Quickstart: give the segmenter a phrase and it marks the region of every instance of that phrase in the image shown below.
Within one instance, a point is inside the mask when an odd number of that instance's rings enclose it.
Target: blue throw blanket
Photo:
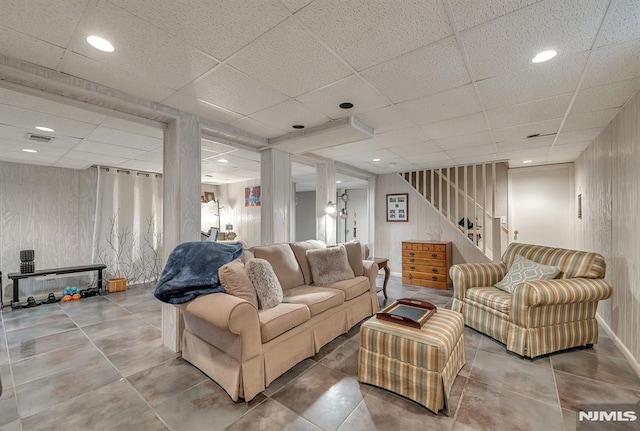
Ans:
[[[230,244],[207,241],[197,241],[180,244],[169,255],[167,262],[154,291],[154,296],[161,301],[172,304],[181,304],[192,300],[200,295],[226,291],[220,284],[218,276],[218,268],[236,259],[242,255],[243,249],[242,244],[238,243]]]

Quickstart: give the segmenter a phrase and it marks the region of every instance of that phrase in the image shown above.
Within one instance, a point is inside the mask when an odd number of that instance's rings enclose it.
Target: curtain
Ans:
[[[124,169],[108,168],[97,168],[92,257],[93,263],[103,263],[107,265],[106,278],[125,277],[129,285],[155,281],[159,278],[162,268],[162,175]]]

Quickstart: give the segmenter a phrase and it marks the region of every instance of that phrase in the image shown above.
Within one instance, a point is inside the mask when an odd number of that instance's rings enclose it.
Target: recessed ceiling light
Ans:
[[[339,184],[343,182],[341,180],[337,180],[336,183],[337,184]]]
[[[23,149],[22,151],[30,153],[37,153],[37,150],[29,149]]]
[[[292,126],[292,128],[297,129],[304,129],[305,127],[304,125],[296,124]]]
[[[224,159],[218,159],[219,162],[224,163],[228,163],[228,160]]]
[[[353,103],[349,102],[342,102],[344,103],[340,103],[339,106],[342,109],[350,109],[354,107]]]
[[[532,163],[532,160],[525,160],[521,163],[525,164]]]
[[[38,130],[46,132],[54,132],[54,129],[42,126],[36,126],[35,128]]]
[[[95,48],[104,52],[114,52],[115,48],[111,42],[105,39],[98,36],[93,35],[87,37],[86,40],[89,44]]]
[[[532,63],[540,63],[545,62],[555,57],[558,53],[556,50],[547,50],[549,51],[544,51],[539,53],[534,57],[531,60]]]
[[[374,158],[373,160],[374,162],[378,162],[382,159],[378,158]]]

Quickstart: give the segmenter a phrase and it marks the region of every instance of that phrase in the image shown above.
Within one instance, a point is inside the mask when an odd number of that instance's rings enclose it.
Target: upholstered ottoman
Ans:
[[[440,409],[449,410],[449,393],[456,376],[466,361],[463,333],[464,323],[462,314],[439,307],[437,311],[419,330],[396,323],[380,320],[374,316],[361,325],[360,334],[360,344],[358,364],[358,377],[359,381],[380,387],[399,394],[417,402],[437,414]]]

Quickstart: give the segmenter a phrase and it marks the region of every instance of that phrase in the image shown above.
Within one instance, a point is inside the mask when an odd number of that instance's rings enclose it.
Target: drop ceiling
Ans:
[[[315,155],[330,158],[376,174],[493,161],[506,161],[519,167],[526,158],[538,164],[574,161],[640,87],[640,3],[636,0],[435,0],[431,1],[297,0],[258,0],[238,2],[211,0],[141,2],[137,0],[59,0],[53,3],[43,0],[5,0],[0,18],[0,55],[25,61],[114,88],[213,120],[268,139],[288,134],[296,123],[311,128],[352,114],[376,131],[373,138],[311,151]],[[12,90],[0,90],[0,160],[82,169],[89,164],[106,164],[153,171],[161,169],[161,130],[148,124],[137,124],[26,95],[22,101]],[[254,176],[258,165],[254,151],[238,150],[228,154],[228,165],[215,164],[203,145],[203,175],[217,173],[223,183]],[[39,144],[38,153],[22,153],[26,132],[48,119],[56,137],[52,144]],[[92,49],[83,39],[93,33],[111,40],[117,49],[111,55]],[[546,63],[532,64],[530,60],[537,52],[555,48],[560,54]],[[355,105],[349,112],[337,107],[347,100]]]

